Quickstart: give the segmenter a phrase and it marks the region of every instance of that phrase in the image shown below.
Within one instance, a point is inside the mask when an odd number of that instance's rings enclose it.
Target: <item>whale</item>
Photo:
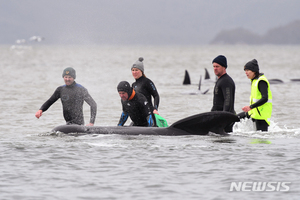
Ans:
[[[186,91],[182,92],[182,94],[195,95],[201,94],[205,94],[210,90],[208,89],[204,90],[206,91],[201,91],[202,80],[202,76],[200,74],[200,79],[198,85],[198,90]],[[184,78],[183,85],[191,85],[191,82],[189,74],[187,70],[185,70],[185,74]],[[205,69],[205,74],[204,78],[205,82],[207,79],[209,82],[210,78],[210,77],[208,72],[206,68]]]
[[[191,81],[188,70],[185,70],[184,80],[183,81],[183,85],[191,85]],[[206,67],[205,70],[204,80],[210,80],[210,76],[208,71]],[[200,83],[201,81],[201,74],[200,76]]]
[[[269,83],[272,84],[280,84],[285,83],[280,79],[269,79]]]
[[[93,126],[71,125],[62,125],[55,127],[52,131],[52,133],[60,132],[66,134],[73,134],[71,133],[80,134],[109,134],[132,135],[157,135],[172,136],[195,135],[207,135],[212,133],[224,136],[229,134],[224,131],[224,127],[232,123],[237,122],[241,120],[234,114],[229,112],[221,111],[214,111],[210,112],[207,112],[194,115],[184,118],[174,123],[168,127],[149,127],[127,126]]]
[[[190,85],[191,83],[190,77],[188,72],[189,71],[185,70],[184,80],[183,81],[183,85]]]
[[[204,79],[206,80],[210,79],[210,76],[208,71],[206,67],[205,69],[205,75]]]
[[[300,79],[289,79],[293,82],[300,82]]]

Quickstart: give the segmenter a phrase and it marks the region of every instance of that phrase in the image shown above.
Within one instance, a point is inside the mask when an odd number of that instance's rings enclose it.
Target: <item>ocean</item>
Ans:
[[[100,200],[133,199],[160,200],[170,199],[174,200],[223,199],[298,199],[300,194],[300,127],[298,118],[300,109],[298,92],[300,81],[292,81],[300,78],[300,46],[278,46],[274,45],[256,46],[238,45],[228,46],[70,46],[46,46],[38,45],[13,47],[0,45],[0,95],[0,200],[46,200],[61,199]],[[227,72],[236,83],[235,108],[237,113],[242,112],[241,108],[249,103],[250,83],[243,70],[244,64],[254,58],[258,60],[260,71],[264,73],[268,79],[280,79],[283,83],[271,85],[273,97],[273,111],[269,132],[255,131],[251,120],[243,120],[235,124],[233,132],[227,137],[222,137],[212,134],[205,136],[167,136],[93,135],[73,136],[50,132],[54,127],[65,124],[62,114],[61,101],[57,101],[40,119],[35,118],[35,113],[40,107],[53,93],[58,86],[63,85],[62,73],[64,68],[73,67],[77,73],[76,82],[86,87],[98,105],[95,126],[117,126],[121,113],[121,103],[116,87],[120,81],[134,82],[131,72],[131,66],[140,57],[144,57],[145,75],[154,82],[160,95],[159,113],[167,120],[170,125],[183,118],[200,113],[209,112],[212,106],[213,90],[215,78],[211,62],[217,55],[226,55],[228,64]],[[185,69],[190,73],[191,85],[182,85]],[[90,107],[86,103],[84,107],[85,123],[89,123]],[[197,92],[201,76],[201,91],[209,89],[208,93],[190,95]],[[204,80],[205,67],[210,75],[210,80]]]

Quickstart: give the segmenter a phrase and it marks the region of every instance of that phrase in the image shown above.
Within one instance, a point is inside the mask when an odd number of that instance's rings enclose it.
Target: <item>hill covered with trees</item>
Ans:
[[[298,20],[283,26],[277,27],[269,30],[263,35],[259,35],[253,32],[243,28],[238,28],[230,30],[224,30],[218,33],[215,37],[210,43],[211,44],[250,44],[254,45],[265,44],[296,44],[294,45],[300,44],[300,20]]]

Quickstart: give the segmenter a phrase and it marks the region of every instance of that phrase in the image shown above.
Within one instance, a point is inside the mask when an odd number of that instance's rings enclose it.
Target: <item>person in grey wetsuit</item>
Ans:
[[[64,69],[62,76],[64,80],[65,85],[58,87],[53,94],[41,107],[36,113],[35,115],[38,119],[41,117],[43,112],[44,112],[54,103],[60,98],[62,103],[63,111],[63,115],[67,125],[72,124],[84,125],[83,106],[84,101],[90,105],[91,113],[89,124],[86,126],[94,126],[97,110],[97,105],[93,98],[92,98],[88,92],[88,90],[81,85],[75,82],[76,72],[73,68],[69,67],[69,68]]]

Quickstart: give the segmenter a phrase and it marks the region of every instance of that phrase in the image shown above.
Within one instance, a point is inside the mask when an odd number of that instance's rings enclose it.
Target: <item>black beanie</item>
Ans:
[[[118,84],[117,88],[118,92],[122,91],[128,93],[128,97],[130,97],[132,93],[132,91],[133,89],[127,81],[122,81]]]
[[[62,77],[66,76],[67,75],[68,75],[74,78],[75,80],[76,78],[76,71],[71,67],[69,67],[65,69],[64,70],[62,74]]]
[[[254,72],[259,72],[259,68],[258,63],[256,59],[254,59],[250,61],[245,64],[244,69],[244,70],[248,69],[246,70],[250,70]]]
[[[217,63],[222,66],[226,68],[227,68],[227,60],[225,56],[221,55],[217,56],[212,62],[213,63]]]

